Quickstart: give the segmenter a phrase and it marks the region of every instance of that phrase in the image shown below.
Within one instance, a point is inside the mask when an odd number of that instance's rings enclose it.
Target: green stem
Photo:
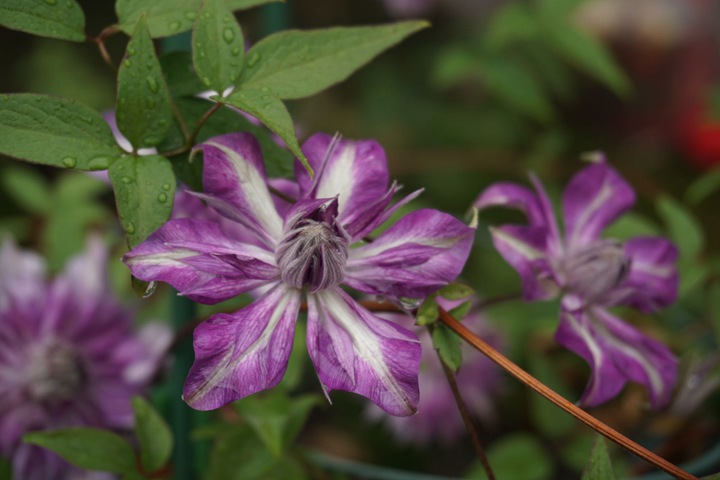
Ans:
[[[195,469],[195,457],[190,434],[193,428],[193,412],[182,399],[182,391],[186,376],[194,360],[193,344],[189,336],[176,343],[174,350],[175,353],[170,375],[171,395],[171,425],[175,442],[173,457],[174,475],[174,480],[193,480]],[[181,331],[196,317],[196,304],[185,297],[172,295],[170,307],[172,325],[176,332]]]

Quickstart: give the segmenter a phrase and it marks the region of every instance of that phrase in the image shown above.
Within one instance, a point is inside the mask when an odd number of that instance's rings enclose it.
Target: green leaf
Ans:
[[[48,191],[49,186],[47,182],[39,172],[23,167],[13,166],[2,170],[0,177],[0,183],[8,195],[10,195],[17,204],[28,211],[35,214],[42,214],[48,211],[51,205],[52,198]]]
[[[27,433],[23,438],[24,442],[40,446],[53,451],[73,465],[90,470],[106,471],[115,473],[128,474],[135,472],[135,454],[129,443],[118,435],[109,431],[93,428],[68,428],[58,430]]]
[[[606,445],[602,436],[598,435],[590,457],[582,475],[582,480],[613,480],[615,477],[607,450]]]
[[[681,259],[695,259],[703,248],[704,240],[703,230],[691,212],[681,204],[668,196],[661,196],[656,203],[656,207],[660,216],[663,220],[668,231],[670,238],[677,246],[680,251]]]
[[[627,77],[619,67],[605,47],[600,42],[575,28],[565,25],[557,25],[545,30],[542,37],[557,54],[576,67],[607,86],[620,96],[627,96],[631,90],[631,85]]]
[[[158,155],[135,157],[127,156],[114,163],[109,170],[109,175],[115,194],[117,207],[121,222],[128,237],[128,242],[131,248],[143,241],[154,231],[162,225],[169,219],[172,209],[176,186],[176,180],[169,160]]]
[[[388,48],[398,43],[406,37],[430,25],[424,21],[407,21],[389,25],[365,27],[340,27],[307,31],[288,30],[280,32],[265,38],[252,47],[246,56],[246,67],[238,82],[245,88],[252,89],[269,88],[279,99],[295,99],[313,95],[345,79],[357,69]]]
[[[496,478],[501,479],[546,480],[552,478],[553,468],[549,455],[544,451],[542,446],[537,439],[528,434],[521,433],[508,435],[494,442],[488,450],[488,455]],[[487,478],[482,468],[479,466],[471,471],[465,478],[480,479]]]
[[[307,160],[298,143],[293,122],[288,111],[282,101],[265,87],[259,90],[247,89],[244,85],[237,89],[228,97],[224,101],[254,116],[284,141],[288,148],[301,162],[312,176],[313,172]]]
[[[475,293],[474,289],[468,285],[457,282],[453,282],[441,288],[437,293],[447,300],[460,300],[470,296]]]
[[[202,83],[198,78],[192,63],[192,54],[188,51],[174,51],[160,57],[160,63],[165,76],[167,85],[173,97],[186,96],[193,96],[207,88]]]
[[[540,395],[531,395],[530,400],[530,413],[533,423],[543,435],[552,438],[558,438],[569,433],[576,425],[576,420]],[[534,353],[528,358],[529,372],[547,386],[566,398],[571,398],[572,395],[562,377],[544,355]]]
[[[472,307],[472,301],[466,301],[456,307],[449,310],[448,313],[458,320],[461,320],[468,314]]]
[[[534,16],[526,4],[518,3],[507,4],[495,14],[484,32],[483,42],[489,49],[498,50],[516,42],[522,42],[531,40],[537,35],[538,31],[537,21]]]
[[[118,128],[135,148],[155,146],[162,142],[171,125],[172,117],[169,92],[162,74],[161,67],[156,55],[152,41],[149,35],[144,17],[141,17],[138,21],[135,31],[129,43],[118,73],[118,87],[116,116]]]
[[[245,419],[265,445],[276,457],[280,457],[285,449],[292,443],[299,433],[303,426],[311,409],[319,403],[319,397],[315,395],[304,395],[292,398],[281,392],[272,392],[261,397],[255,396],[245,398],[235,404],[238,411]]]
[[[132,31],[137,21],[144,12],[146,16],[150,33],[153,38],[163,37],[177,34],[191,29],[203,0],[117,0],[115,7],[121,28],[128,34]],[[224,2],[231,11],[242,10],[269,3],[273,3],[281,0],[226,0]]]
[[[422,303],[418,309],[416,317],[416,325],[423,326],[429,325],[435,323],[439,318],[438,304],[433,296],[430,296]]]
[[[192,43],[193,62],[198,76],[206,86],[217,92],[222,93],[224,89],[234,84],[243,70],[245,46],[241,29],[234,16],[222,0],[205,0],[193,30]]]
[[[144,471],[151,473],[157,471],[166,464],[170,457],[172,451],[173,441],[171,430],[163,418],[148,401],[141,397],[133,397],[132,404],[135,416],[135,431],[140,447],[140,457]]]
[[[720,169],[714,169],[695,180],[687,189],[685,196],[687,203],[697,205],[714,193],[720,189]]]
[[[23,160],[63,168],[76,168],[82,170],[100,170],[108,168],[109,164],[124,153],[117,145],[109,126],[96,111],[74,100],[31,94],[0,95],[0,153]]]
[[[520,64],[506,58],[488,58],[481,59],[478,66],[479,74],[489,91],[504,103],[522,113],[531,117],[540,122],[548,122],[554,118],[552,106],[544,90],[529,71]]]
[[[84,32],[85,20],[83,11],[76,1],[72,0],[0,0],[0,24],[8,28],[46,37],[79,42],[83,42],[86,36]]]
[[[265,475],[272,468],[277,459],[258,441],[257,436],[248,428],[236,430],[230,434],[223,437],[216,443],[211,453],[210,459],[205,478],[207,480],[252,480],[262,478],[268,480],[272,478]]]
[[[438,351],[441,359],[448,367],[457,372],[460,367],[462,362],[461,339],[454,332],[444,325],[440,324],[435,324],[432,328],[432,336],[434,348]]]

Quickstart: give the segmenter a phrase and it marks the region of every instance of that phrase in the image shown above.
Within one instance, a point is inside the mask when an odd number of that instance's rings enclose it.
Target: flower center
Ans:
[[[345,267],[349,251],[349,238],[343,228],[336,222],[337,208],[337,198],[316,208],[298,212],[288,222],[284,236],[276,249],[276,257],[283,281],[296,288],[308,287],[313,292],[339,285],[344,280]]]
[[[567,289],[581,297],[587,302],[591,302],[600,298],[619,285],[626,279],[630,270],[631,260],[624,254],[624,247],[622,243],[614,240],[600,240],[585,248],[570,254],[564,262],[563,269],[566,279],[566,285]]]
[[[85,383],[87,374],[78,356],[71,346],[57,342],[52,342],[36,350],[31,357],[29,365],[27,389],[30,397],[35,402],[47,404],[56,404],[70,400],[77,395],[78,391]]]

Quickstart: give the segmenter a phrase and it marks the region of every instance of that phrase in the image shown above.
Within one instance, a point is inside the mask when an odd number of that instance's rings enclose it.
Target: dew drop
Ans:
[[[157,93],[158,91],[158,82],[152,77],[147,77],[146,80],[149,90],[153,93]]]
[[[147,287],[143,293],[143,298],[147,298],[154,294],[157,288],[157,283],[156,281],[152,281],[147,284]]]
[[[125,67],[129,67],[133,64],[132,63],[129,59],[126,59],[123,63],[123,64]]]
[[[121,179],[122,183],[126,184],[130,184],[132,181],[132,179],[131,178],[127,176],[123,176]]]
[[[125,227],[125,231],[129,234],[134,234],[135,232],[135,227],[133,223],[132,222],[128,222]]]
[[[179,30],[181,26],[180,22],[176,21],[174,21],[169,23],[169,28],[174,31],[175,31]]]
[[[231,44],[235,38],[235,34],[233,30],[230,28],[225,28],[223,31],[223,39],[224,39],[226,43]]]
[[[89,170],[103,170],[108,168],[110,163],[110,158],[106,156],[98,156],[89,160],[88,165]]]
[[[170,190],[170,184],[168,183],[163,183],[162,189],[169,193]]]
[[[241,50],[239,48],[235,47],[236,48],[232,48],[231,53],[233,56],[237,56],[239,55]]]
[[[209,77],[203,77],[203,83],[208,86],[210,85],[211,81]]]
[[[186,11],[184,14],[185,18],[189,20],[194,20],[196,17],[197,16],[195,12],[191,11]]]
[[[268,92],[270,91],[269,87],[265,86],[263,86],[262,88],[261,86],[261,91],[264,92]]]
[[[247,61],[247,66],[251,68],[259,62],[261,58],[260,54],[256,52],[253,52],[249,57]]]
[[[134,48],[130,46],[128,46],[127,50],[127,54],[130,56],[134,55],[136,52]]]
[[[166,203],[168,198],[166,194],[164,193],[160,193],[157,197],[158,202],[162,203]]]
[[[76,166],[77,162],[76,158],[71,157],[63,157],[62,160],[63,165],[68,168],[73,168]]]

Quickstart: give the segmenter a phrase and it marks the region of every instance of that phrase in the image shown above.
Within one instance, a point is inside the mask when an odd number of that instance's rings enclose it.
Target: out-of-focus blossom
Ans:
[[[417,414],[411,417],[396,417],[385,415],[378,409],[374,408],[369,411],[369,416],[376,418],[381,417],[391,429],[397,438],[404,442],[425,445],[435,442],[449,444],[459,438],[465,430],[464,424],[436,351],[434,349],[432,339],[427,329],[423,328],[418,334],[423,350],[419,376],[420,399]],[[484,424],[491,424],[494,420],[493,397],[499,392],[501,385],[501,370],[482,354],[463,341],[462,348],[462,364],[456,378],[461,394],[471,413],[482,419]],[[501,334],[486,321],[478,310],[473,309],[463,319],[463,324],[496,349],[500,348],[503,342]],[[398,314],[385,314],[383,316],[410,327],[415,320],[410,316]],[[461,302],[451,302],[439,298],[438,303],[447,310],[456,306]]]
[[[515,208],[527,216],[529,225],[508,225],[492,228],[493,241],[499,252],[520,274],[523,282],[523,295],[526,300],[542,300],[562,295],[560,321],[555,338],[561,344],[584,358],[592,369],[590,380],[581,400],[585,405],[594,406],[606,402],[618,394],[627,381],[639,382],[647,387],[652,405],[657,408],[666,405],[670,398],[677,371],[677,360],[665,346],[645,335],[608,311],[607,307],[627,304],[647,313],[673,303],[677,294],[678,278],[675,263],[678,251],[667,239],[652,237],[638,237],[625,242],[599,237],[603,229],[634,204],[636,196],[630,185],[598,154],[596,161],[579,172],[571,179],[563,194],[562,204],[565,232],[561,235],[549,200],[540,182],[531,175],[536,192],[512,183],[497,183],[485,190],[474,203],[478,209],[496,206]]]
[[[254,303],[232,314],[215,314],[195,330],[194,343],[196,358],[185,385],[184,398],[194,409],[212,409],[277,384],[285,373],[303,292],[307,295],[308,310],[307,347],[325,391],[344,390],[366,396],[393,415],[409,415],[415,412],[418,397],[417,378],[421,348],[414,334],[367,311],[339,287],[343,283],[366,293],[394,297],[423,297],[453,280],[460,272],[469,253],[474,230],[448,215],[434,210],[420,210],[407,215],[372,242],[363,244],[363,238],[388,219],[394,210],[417,194],[389,207],[397,187],[394,183],[388,190],[389,176],[384,151],[375,141],[337,141],[321,133],[310,138],[302,148],[316,173],[314,180],[298,162],[296,168],[298,191],[297,203],[278,210],[269,190],[258,142],[249,134],[237,133],[212,138],[198,147],[204,152],[204,194],[196,194],[223,216],[245,227],[256,238],[253,244],[229,238],[216,223],[191,218],[171,220],[124,257],[134,276],[147,281],[166,281],[191,300],[212,304],[261,287],[264,292]]]
[[[122,307],[110,291],[106,276],[106,249],[99,239],[93,237],[84,253],[70,260],[63,273],[50,282],[46,281],[44,261],[36,254],[18,249],[11,240],[5,240],[0,250],[0,452],[12,461],[14,478],[26,480],[52,480],[80,478],[81,474],[52,452],[20,442],[26,432],[76,426],[89,426],[114,429],[129,429],[133,422],[130,398],[144,391],[156,371],[170,340],[170,330],[158,325],[149,325],[137,335],[133,333],[131,312]]]

